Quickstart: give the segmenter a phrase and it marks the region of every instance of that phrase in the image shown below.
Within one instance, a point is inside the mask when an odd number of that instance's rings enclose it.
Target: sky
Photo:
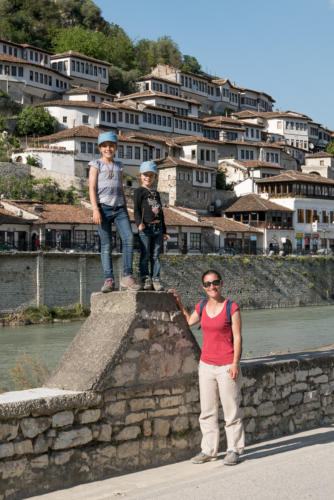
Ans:
[[[263,91],[271,95],[276,101],[274,109],[298,111],[305,114],[334,131],[334,0],[191,0],[169,0],[165,2],[157,0],[95,0],[95,4],[101,9],[103,17],[110,22],[120,25],[134,42],[143,38],[154,40],[162,36],[168,35],[178,44],[181,53],[195,56],[205,71],[223,78],[228,78],[240,86]]]

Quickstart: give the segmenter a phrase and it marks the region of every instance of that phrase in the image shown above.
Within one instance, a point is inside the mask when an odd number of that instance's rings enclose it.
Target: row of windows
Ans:
[[[208,183],[209,181],[209,173],[207,172],[200,171],[196,170],[196,181],[201,183],[203,182]]]
[[[250,150],[246,150],[242,149],[240,150],[240,154],[241,160],[247,159],[245,160],[254,160],[254,151]]]
[[[91,63],[86,62],[86,63],[78,61],[71,60],[71,71],[88,75],[95,76],[102,76],[105,80],[106,76],[106,69],[99,66],[94,65]],[[61,72],[67,72],[68,67],[68,63],[69,62],[65,61],[52,62],[52,68],[56,69]]]
[[[178,175],[178,179],[181,180],[187,181],[190,182],[192,181],[192,175],[191,173],[179,172]]]
[[[81,141],[80,146],[81,153],[86,153],[93,154],[94,151],[94,154],[99,154],[99,151],[98,146],[96,143],[88,142],[82,142]]]
[[[207,83],[205,83],[199,80],[193,79],[190,77],[186,77],[188,76],[181,75],[181,83],[182,85],[191,89],[195,89],[195,90],[207,93]]]
[[[279,161],[279,157],[278,153],[268,153],[267,151],[266,156],[266,162],[277,163],[278,165]]]
[[[250,128],[246,127],[246,137],[252,137],[250,138],[256,137],[258,140],[260,137],[260,130],[258,129]]]
[[[254,107],[258,106],[257,105],[257,100],[252,98],[246,97],[242,97],[241,99],[241,103],[247,105]]]
[[[170,110],[175,111],[178,115],[183,116],[188,116],[189,112],[189,110],[185,108],[182,108],[174,106],[162,104],[159,104],[159,108],[160,107]]]
[[[306,149],[308,148],[308,144],[307,141],[298,140],[290,139],[286,139],[286,143],[289,145]]]
[[[159,125],[165,127],[170,127],[172,126],[172,122],[171,117],[168,117],[160,115],[155,115],[157,114],[143,112],[143,122],[146,123],[151,123],[155,125]]]
[[[208,150],[200,149],[200,159],[201,161],[214,162],[216,161],[216,151],[214,150]],[[193,156],[193,154],[195,150],[192,150],[192,159],[196,159]]]
[[[132,159],[141,160],[141,148],[138,146],[132,147],[134,146],[127,146],[119,145],[117,151],[117,155],[119,159]],[[149,159],[153,159],[153,149],[152,146],[149,150],[145,148],[143,150],[143,161],[147,161]],[[161,148],[155,148],[155,159],[160,158],[161,156]]]
[[[328,215],[327,210],[323,210],[319,212],[316,211],[318,210],[305,209],[307,210],[302,209],[298,209],[297,214],[297,219],[298,223],[311,223],[316,221],[324,223],[333,223],[334,221],[334,211],[330,211]]]
[[[203,127],[202,124],[188,121],[175,119],[174,122],[175,129],[176,129],[201,132],[203,131]]]
[[[34,81],[38,83],[51,86],[53,85],[53,81],[52,76],[41,73],[30,71],[29,77],[30,81]],[[58,88],[67,88],[67,83],[62,81],[63,80],[55,79],[55,86]]]
[[[49,63],[49,59],[47,54],[44,54],[36,51],[30,50],[28,53],[28,51],[23,50],[23,54],[22,58],[26,60],[28,59],[27,56],[29,52],[29,61],[34,61],[38,63],[45,62],[43,63],[47,65]],[[18,57],[18,49],[15,47],[10,46],[12,45],[6,46],[8,45],[3,44],[3,53],[11,55],[15,57]]]
[[[290,121],[286,121],[285,125],[286,129],[295,130],[307,130],[307,125],[306,123]],[[317,135],[317,130],[318,129],[313,129],[314,130],[316,131],[316,134],[314,135]],[[311,133],[313,136],[312,131],[312,127],[311,128]]]
[[[117,116],[117,112],[103,111],[101,111],[101,121],[112,123],[117,123],[117,117],[118,119],[119,123],[123,121],[123,114],[124,116],[124,122],[128,124],[134,124],[139,125],[139,116],[136,114],[125,112],[118,112],[118,116]]]
[[[238,133],[236,132],[230,132],[230,131],[225,133],[225,139],[228,140],[237,140],[238,138]]]
[[[24,72],[23,67],[20,66],[20,67],[5,65],[0,64],[0,74],[9,75],[23,77]]]
[[[203,133],[204,137],[210,139],[215,140],[219,140],[219,131],[210,129],[205,129],[204,127]]]

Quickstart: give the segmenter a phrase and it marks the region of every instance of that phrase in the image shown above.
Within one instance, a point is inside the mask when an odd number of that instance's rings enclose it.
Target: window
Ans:
[[[200,160],[203,161],[204,161],[204,151],[202,148],[200,151]]]
[[[35,82],[38,82],[39,80],[39,76],[38,72],[35,72]]]
[[[82,142],[80,143],[81,147],[81,153],[86,153],[86,143],[84,142]]]
[[[196,151],[197,150],[193,149],[191,151],[191,159],[194,160],[196,159]]]
[[[108,111],[106,113],[107,122],[111,122],[111,113],[112,112]]]
[[[82,118],[82,123],[84,124],[88,124],[89,122],[89,116],[87,115],[83,115]]]
[[[43,84],[44,78],[43,79],[43,75],[44,74],[40,73],[40,83]]]
[[[156,151],[156,158],[160,158],[161,156],[161,152],[160,148],[157,148]]]
[[[16,76],[17,70],[16,66],[12,66],[11,68],[11,72],[12,76]]]
[[[210,160],[210,151],[208,150],[206,150],[206,161],[209,162]]]
[[[302,209],[298,209],[298,217],[297,219],[298,223],[304,223],[304,210]]]
[[[71,62],[71,70],[74,71],[75,71],[75,62],[73,59]]]
[[[135,115],[135,124],[138,125],[139,125],[139,116],[137,115]]]
[[[149,150],[145,149],[143,151],[143,161],[147,161],[148,159],[148,151]]]
[[[201,234],[199,233],[190,233],[190,249],[194,249],[199,250],[201,249]]]
[[[23,67],[19,67],[18,70],[18,75],[19,77],[23,77]]]
[[[313,222],[312,215],[312,211],[310,210],[306,210],[306,214],[305,221],[306,223],[310,223]]]
[[[65,123],[67,123],[67,116],[63,116],[62,118],[62,122]]]
[[[216,151],[212,150],[211,153],[211,161],[214,162],[216,161]]]
[[[119,111],[118,116],[119,121],[123,121],[123,114],[124,113],[120,112]]]
[[[105,111],[101,111],[101,121],[105,121],[105,117],[106,117]]]
[[[140,147],[136,146],[135,149],[135,159],[140,160],[141,155],[140,154]]]
[[[94,153],[93,152],[93,143],[89,142],[87,144],[87,152],[90,154]]]
[[[124,158],[124,147],[123,145],[119,145],[118,148],[117,153],[118,151],[118,158]]]
[[[129,123],[129,113],[125,113],[125,122],[128,123]]]
[[[115,123],[117,122],[117,117],[116,112],[112,112],[112,122]]]
[[[48,77],[45,73],[44,78],[44,84],[47,85],[48,83]]]
[[[167,126],[170,127],[171,127],[171,119],[169,116],[167,119]]]
[[[126,158],[128,159],[132,159],[132,146],[127,146],[126,149]]]

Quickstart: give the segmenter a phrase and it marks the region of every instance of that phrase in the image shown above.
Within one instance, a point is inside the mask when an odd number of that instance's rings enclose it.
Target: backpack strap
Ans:
[[[203,299],[201,300],[200,305],[199,317],[200,323],[198,329],[201,329],[201,319],[203,311],[204,308],[208,300],[208,299],[203,298],[205,299]]]
[[[228,299],[227,300],[226,307],[227,319],[229,324],[231,324],[231,310],[233,302]]]

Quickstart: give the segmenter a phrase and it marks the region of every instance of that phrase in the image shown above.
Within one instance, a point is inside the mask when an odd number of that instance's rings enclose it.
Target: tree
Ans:
[[[334,155],[334,141],[332,141],[328,143],[327,148],[327,153],[332,154]]]
[[[41,106],[34,107],[34,106],[29,105],[19,114],[18,119],[16,126],[16,132],[18,136],[31,135],[47,135],[55,132],[58,127],[58,123],[56,119],[50,115],[48,111],[47,111]]]
[[[139,76],[139,70],[134,70],[126,71],[116,66],[111,66],[109,70],[109,85],[107,91],[114,94],[121,92],[125,94],[130,94],[137,91],[136,82]]]
[[[233,184],[227,184],[226,181],[226,171],[224,170],[219,169],[217,172],[216,177],[216,189],[227,190],[233,190]]]
[[[181,68],[182,64],[182,55],[179,49],[177,44],[168,36],[164,36],[157,39],[156,45],[156,55],[157,59],[155,64],[160,63],[170,64],[172,66],[177,68]]]
[[[138,67],[136,60],[134,47],[132,42],[128,36],[123,29],[119,26],[115,24],[111,29],[110,39],[108,42],[108,51],[110,55],[108,60],[114,65],[124,70],[130,71],[128,70],[134,69]]]
[[[110,58],[110,53],[108,49],[108,38],[103,33],[88,30],[82,27],[71,27],[67,28],[62,28],[53,30],[52,41],[51,41],[53,50],[58,53],[65,52],[71,50],[102,60],[108,61]]]
[[[201,73],[201,66],[200,64],[194,56],[187,55],[183,55],[183,61],[182,70],[185,71],[195,73]]]

